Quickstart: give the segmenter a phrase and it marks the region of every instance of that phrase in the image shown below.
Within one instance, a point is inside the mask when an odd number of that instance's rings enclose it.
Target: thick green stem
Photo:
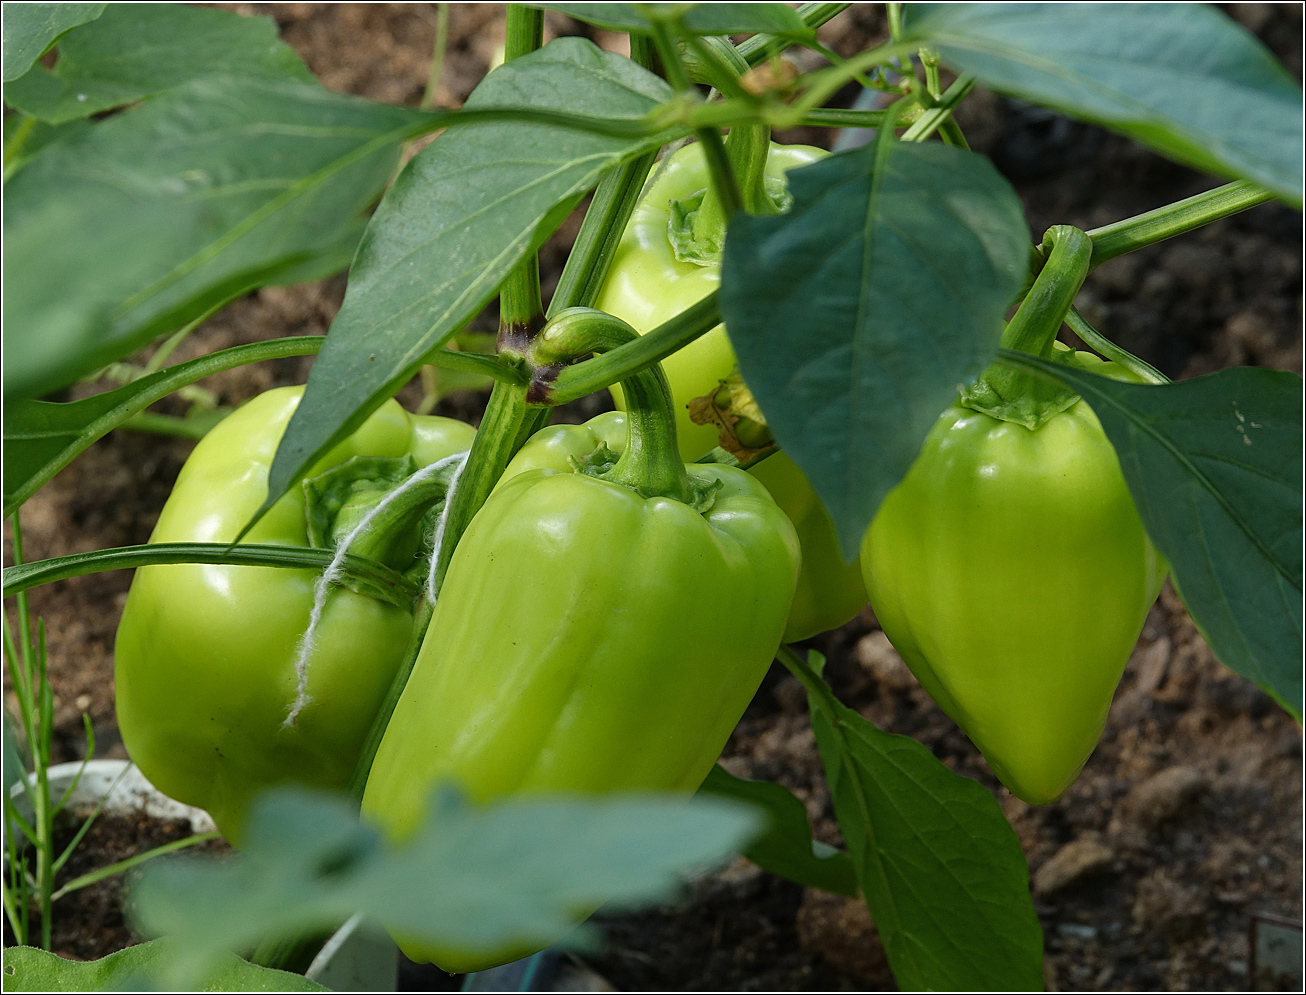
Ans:
[[[951,112],[969,93],[976,83],[975,77],[962,75],[945,91],[934,106],[926,110],[902,135],[902,141],[922,142],[951,119]]]
[[[1016,314],[1004,330],[1001,341],[1002,347],[1045,357],[1050,355],[1058,332],[1089,270],[1093,247],[1085,233],[1070,226],[1054,226],[1045,236],[1043,245],[1052,247],[1047,261]]]
[[[414,666],[422,645],[433,614],[433,604],[423,597],[415,613],[412,634],[386,696],[374,719],[346,789],[349,797],[354,804],[360,804],[375,756],[399,700]]]
[[[10,139],[5,145],[3,153],[3,173],[4,179],[8,179],[14,169],[23,148],[33,132],[37,123],[37,118],[26,115],[21,115],[21,120],[14,130]]]
[[[596,189],[546,314],[548,318],[567,308],[592,305],[605,282],[613,257],[657,156],[657,150],[652,150],[606,173]],[[631,35],[631,59],[645,68],[651,68],[656,57],[651,43],[645,36]]]
[[[759,122],[734,124],[725,143],[727,156],[738,185],[743,209],[753,215],[774,214],[776,209],[765,189],[765,172],[770,146],[770,126]],[[693,50],[700,54],[699,67],[708,81],[717,89],[731,96],[746,97],[738,83],[738,77],[749,71],[750,66],[734,46],[721,38],[693,39]],[[714,184],[707,192],[694,220],[694,233],[700,239],[719,239],[729,215]]]
[[[724,222],[736,211],[743,209],[743,199],[719,130],[715,126],[695,127],[695,133],[702,145],[712,182],[699,213],[704,225],[716,224],[724,228]],[[667,75],[667,80],[678,93],[695,101],[698,97],[675,42],[675,37],[667,23],[659,21],[653,23],[653,39]],[[717,202],[709,205],[714,198]]]
[[[435,594],[439,592],[457,544],[476,513],[481,507],[502,474],[514,450],[519,429],[526,412],[526,387],[496,383],[467,459],[467,463],[449,500],[444,533],[435,570]]]
[[[895,42],[900,40],[902,33],[902,3],[892,2],[886,5],[891,38]]]
[[[538,255],[532,251],[506,278],[500,290],[500,308],[499,333],[501,344],[527,341],[534,336],[543,322],[543,307],[540,289]],[[505,62],[537,50],[542,43],[544,11],[510,3],[507,10],[505,49]]]
[[[602,474],[603,479],[628,486],[646,497],[666,496],[688,504],[695,504],[688,476],[677,447],[674,408],[669,385],[661,367],[655,364],[621,379],[627,407],[627,447],[613,467]],[[639,339],[638,333],[623,321],[600,311],[575,307],[553,317],[532,347],[532,366],[549,376],[567,362],[592,353],[602,353]]]
[[[1195,229],[1199,227],[1274,199],[1274,194],[1246,180],[1239,180],[1144,214],[1087,232],[1093,244],[1091,265],[1095,267],[1108,260],[1135,250]]]
[[[557,405],[573,401],[619,382],[634,374],[653,366],[717,326],[721,322],[716,291],[662,325],[637,338],[608,352],[560,370],[545,392],[536,394],[530,399],[531,404]]]
[[[741,56],[746,59],[750,66],[756,66],[767,58],[773,51],[789,47],[793,42],[767,34],[757,34],[742,42],[738,47]],[[801,4],[796,11],[805,23],[812,28],[818,28],[849,7],[851,3],[828,3],[811,2]]]

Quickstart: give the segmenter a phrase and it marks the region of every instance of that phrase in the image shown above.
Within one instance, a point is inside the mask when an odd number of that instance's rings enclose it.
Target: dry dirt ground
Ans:
[[[1254,913],[1301,918],[1301,730],[1261,692],[1220,666],[1167,586],[1127,668],[1102,742],[1070,794],[1051,806],[1031,808],[1000,787],[967,739],[924,694],[867,611],[850,625],[812,641],[831,659],[827,673],[841,698],[883,729],[919,738],[947,765],[994,789],[1025,847],[1046,939],[1049,990],[1240,990],[1250,987],[1248,925]],[[1173,377],[1191,376],[1232,365],[1263,365],[1302,372],[1301,218],[1286,208],[1268,205],[1105,265],[1090,277],[1079,303],[1092,323]],[[678,904],[637,915],[602,918],[609,944],[588,962],[618,988],[630,990],[887,990],[894,986],[864,905],[791,885],[742,862],[691,887]],[[1212,186],[1212,182],[1117,137],[978,92],[958,116],[975,149],[991,155],[1023,197],[1033,237],[1055,222],[1093,228]],[[28,558],[145,542],[191,443],[119,430],[90,449],[22,510]],[[435,34],[434,4],[221,4],[248,14],[270,15],[328,88],[413,105],[425,90]],[[123,756],[113,718],[112,643],[130,577],[115,572],[64,582],[33,593],[33,612],[46,620],[61,760],[81,756],[81,715],[93,718],[101,756]],[[838,835],[799,685],[778,669],[768,677],[726,750],[725,765],[737,774],[779,780],[804,799],[818,837],[837,844]],[[325,332],[343,296],[344,278],[261,291],[227,306],[181,347],[176,360],[263,338]],[[504,30],[499,4],[454,4],[438,103],[457,107],[484,73]],[[1301,6],[1244,3],[1229,8],[1301,78]],[[310,359],[290,359],[221,374],[203,384],[225,405],[235,405],[274,385],[304,382]],[[879,5],[856,5],[821,30],[827,45],[844,54],[859,50],[885,32]],[[546,293],[555,281],[579,219],[573,218],[541,253]],[[483,400],[472,394],[442,400],[439,412],[477,420]],[[584,26],[550,13],[547,34],[586,33]],[[577,421],[608,405],[594,397],[564,414]],[[776,137],[827,144],[830,135],[813,130]],[[415,384],[400,397],[411,405],[422,395]],[[66,953],[91,953],[69,940]],[[590,35],[609,47],[619,38]]]

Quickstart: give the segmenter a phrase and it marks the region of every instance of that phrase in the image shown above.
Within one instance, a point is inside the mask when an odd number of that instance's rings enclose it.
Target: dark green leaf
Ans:
[[[419,112],[332,94],[320,87],[296,82],[212,77],[187,84],[45,150],[5,185],[4,328],[6,397],[37,395],[121,356],[251,288],[304,274],[303,267],[326,256],[337,264],[361,214],[389,180],[401,141],[424,128],[427,117]]]
[[[700,3],[691,5],[666,3],[633,4],[625,3],[531,3],[524,6],[555,10],[577,19],[606,29],[628,32],[650,32],[653,19],[666,19],[679,15],[685,32],[695,35],[713,35],[755,33],[766,33],[789,38],[814,38],[814,32],[791,7],[782,3]]]
[[[298,789],[278,789],[255,801],[241,854],[221,861],[184,857],[148,868],[133,887],[137,924],[149,934],[171,933],[194,954],[296,935],[358,914],[412,937],[472,950],[557,942],[574,931],[574,911],[610,901],[627,904],[665,894],[678,882],[677,871],[717,861],[735,849],[758,827],[754,815],[735,803],[655,796],[556,799],[522,797],[484,808],[467,806],[451,793],[437,793],[423,829],[408,843],[392,848],[362,824],[345,798]]]
[[[152,404],[180,388],[221,371],[264,360],[317,353],[323,340],[321,336],[304,336],[238,346],[170,367],[136,380],[120,388],[74,402],[19,401],[5,406],[3,440],[4,518],[9,515],[94,442]]]
[[[781,447],[801,466],[835,521],[844,555],[851,560],[884,495],[904,476],[939,413],[955,398],[958,386],[980,374],[995,354],[1006,308],[1024,281],[1030,240],[1015,194],[984,157],[940,144],[878,143],[829,158],[788,174],[794,205],[788,214],[776,217],[735,216],[728,231],[719,303],[744,376]]]
[[[1294,374],[1261,368],[1235,368],[1176,383],[1145,386],[1118,382],[1081,371],[1046,364],[1046,369],[1079,391],[1095,411],[1115,449],[1147,532],[1169,561],[1173,580],[1200,630],[1220,660],[1270,693],[1301,721],[1303,686],[1302,380]],[[1045,367],[1031,358],[1015,356],[1030,366]]]
[[[1302,200],[1302,95],[1299,86],[1253,34],[1206,4],[1101,3],[993,4],[915,4],[907,7],[904,38],[937,49],[946,63],[998,91],[1019,96],[1124,133],[1170,157],[1214,175],[1251,178],[1299,206]]]
[[[279,40],[276,25],[270,18],[244,17],[223,11],[186,5],[162,3],[114,3],[94,22],[67,34],[59,43],[59,59],[52,71],[38,65],[4,88],[4,102],[44,121],[60,124],[153,96],[193,79],[218,73],[312,82],[313,77],[293,50]]]
[[[527,253],[537,249],[605,170],[662,142],[667,138],[618,138],[544,124],[487,122],[459,126],[442,135],[408,164],[375,213],[354,263],[346,297],[279,448],[270,473],[268,506],[291,486],[320,453],[354,430],[380,403],[399,389],[430,355],[489,301],[505,277]],[[578,38],[560,38],[538,51],[511,61],[488,75],[468,100],[466,108],[515,107],[573,110],[628,120],[641,117],[672,95],[665,82],[630,61]]]
[[[92,21],[101,16],[108,4],[104,3],[10,3],[3,6],[0,16],[3,27],[3,80],[6,84],[21,77],[43,53],[65,33],[75,27]],[[4,96],[8,100],[8,86]]]
[[[4,991],[9,992],[87,992],[151,990],[142,987],[163,978],[175,956],[167,941],[157,940],[132,946],[92,962],[72,961],[33,947],[9,947],[4,950]],[[230,953],[215,959],[213,968],[199,977],[194,992],[252,992],[320,992],[329,990],[299,975],[251,964]]]
[[[855,873],[847,853],[813,839],[803,803],[787,789],[777,783],[737,778],[716,764],[700,789],[700,792],[738,799],[762,809],[767,821],[767,830],[743,851],[743,855],[765,870],[803,885],[853,897],[859,894]]]
[[[813,726],[840,827],[897,983],[903,991],[1042,991],[1042,931],[1029,892],[1028,868],[1018,840],[992,794],[976,782],[951,772],[925,747],[909,737],[885,733],[839,703],[816,675],[810,675],[809,702]]]

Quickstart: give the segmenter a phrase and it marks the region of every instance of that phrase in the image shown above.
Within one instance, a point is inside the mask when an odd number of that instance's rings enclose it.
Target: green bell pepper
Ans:
[[[720,265],[679,260],[668,233],[677,205],[691,203],[710,183],[701,145],[691,143],[664,160],[628,222],[595,307],[624,320],[642,334],[667,321],[719,287]],[[803,552],[803,565],[784,640],[797,641],[846,623],[867,604],[860,565],[843,563],[833,523],[800,469],[781,451],[749,470],[766,485],[796,527]],[[686,461],[697,459],[718,444],[716,427],[693,422],[689,412],[690,401],[715,392],[737,364],[724,324],[718,326],[662,362],[674,396],[680,452]],[[829,154],[813,146],[772,146],[766,168],[769,189],[782,207],[784,203],[783,177],[788,170],[809,164]],[[611,390],[618,409],[625,405],[620,385]]]
[[[1166,574],[1166,565],[1144,531],[1114,451],[1091,408],[1080,399],[1034,429],[956,404],[940,415],[907,475],[884,501],[862,543],[862,562],[871,602],[883,630],[925,689],[981,750],[996,775],[1016,796],[1036,805],[1055,801],[1074,781],[1101,736],[1116,685]],[[1128,372],[1081,352],[1072,361],[1103,375],[1135,380]]]
[[[296,650],[307,629],[314,598],[315,571],[267,567],[184,564],[147,566],[136,570],[114,646],[118,725],[129,754],[149,780],[170,797],[207,809],[227,838],[238,842],[244,809],[256,790],[287,781],[331,789],[345,786],[363,742],[412,634],[413,619],[406,609],[341,587],[331,589],[308,661],[307,703],[291,726],[285,723],[297,696]],[[185,464],[149,541],[231,542],[265,498],[268,468],[303,388],[279,388],[260,395],[223,420],[200,441]],[[390,400],[317,464],[309,476],[317,476],[359,455],[424,466],[470,447],[474,429],[451,419],[410,415]],[[306,488],[288,491],[248,535],[247,542],[309,546]],[[356,497],[377,490],[364,472],[351,492]],[[325,505],[346,520],[358,501]],[[404,556],[410,560],[420,541],[414,525]]]
[[[793,528],[762,485],[736,467],[682,464],[675,447],[673,419],[664,382],[643,394],[627,380],[632,412],[603,415],[584,426],[546,428],[527,441],[463,536],[453,556],[424,644],[375,757],[362,802],[362,813],[398,841],[417,831],[434,785],[451,783],[479,803],[518,793],[694,792],[706,776],[774,658],[796,582],[800,553]],[[396,936],[407,956],[456,972],[477,970],[523,956],[534,949],[529,936],[512,949],[454,949]]]

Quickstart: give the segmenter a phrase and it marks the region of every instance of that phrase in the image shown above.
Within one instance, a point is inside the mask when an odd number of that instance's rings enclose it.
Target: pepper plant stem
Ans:
[[[543,322],[543,308],[540,289],[538,254],[532,251],[506,278],[500,290],[500,309],[499,330],[500,342],[520,340],[529,341]],[[537,50],[543,42],[543,11],[518,4],[508,4],[506,21],[505,62]]]
[[[902,135],[902,141],[923,142],[948,121],[954,108],[968,95],[977,82],[973,76],[963,75],[957,78],[942,95],[934,106],[926,110]]]
[[[1089,324],[1073,305],[1066,314],[1065,323],[1082,341],[1107,359],[1114,362],[1139,376],[1149,383],[1162,384],[1170,382],[1168,377],[1141,359],[1133,355],[1104,336]]]
[[[531,404],[559,405],[583,397],[621,381],[632,374],[651,366],[708,332],[721,321],[717,295],[715,291],[669,321],[645,334],[606,353],[561,370],[545,395],[532,398]]]
[[[689,479],[679,455],[670,387],[660,366],[654,364],[628,375],[621,381],[627,404],[627,447],[613,467],[602,474],[603,479],[631,487],[646,497],[668,496],[684,503],[693,504]],[[534,343],[531,352],[532,365],[543,371],[552,371],[562,364],[590,353],[601,353],[639,339],[638,333],[625,322],[597,310],[574,307],[555,316]]]
[[[36,781],[35,791],[28,794],[32,801],[37,865],[35,879],[41,913],[41,948],[47,950],[51,948],[51,920],[53,881],[53,817],[48,777],[48,768],[52,731],[52,694],[45,676],[43,637],[39,647],[33,648],[27,595],[23,592],[17,598],[20,657],[10,651],[11,672],[17,692],[21,677],[12,671],[15,664],[22,670],[21,683],[26,694],[20,697],[24,730]],[[11,518],[11,537],[15,566],[23,565],[22,529],[19,515],[16,510]]]
[[[725,142],[727,155],[738,183],[743,208],[749,215],[775,214],[775,208],[765,190],[765,170],[770,148],[770,127],[763,122],[735,124]],[[749,70],[749,65],[734,46],[722,39],[709,38],[704,39],[692,38],[691,44],[710,83],[717,89],[731,96],[747,99],[747,94],[739,87],[738,78]],[[724,206],[713,185],[705,196],[694,223],[695,234],[700,239],[717,237],[724,227],[729,215],[723,214]]]
[[[333,550],[278,545],[210,543],[192,543],[156,543],[99,550],[15,565],[3,570],[3,596],[10,597],[42,585],[87,574],[119,569],[132,569],[153,564],[205,563],[278,567],[296,569],[325,569],[335,555]],[[389,567],[355,554],[346,554],[345,567],[347,575],[393,593],[400,600],[410,600],[418,594],[417,586]]]
[[[791,43],[769,34],[756,34],[738,45],[738,51],[751,67],[761,64],[777,46],[787,48]],[[799,5],[797,12],[806,25],[814,29],[821,26],[849,7],[851,3],[828,3],[810,2]]]
[[[1045,236],[1044,247],[1051,245],[1051,251],[1047,261],[1016,314],[1006,326],[1001,339],[1001,347],[1046,357],[1050,355],[1056,335],[1088,272],[1093,246],[1085,233],[1073,227],[1061,225],[1052,227]]]
[[[435,570],[435,589],[438,594],[458,541],[500,477],[515,448],[518,431],[526,412],[526,387],[496,383],[458,483],[450,495],[445,530]]]
[[[596,189],[547,311],[547,318],[569,307],[592,305],[602,287],[618,245],[657,155],[654,149],[608,172]],[[645,68],[651,68],[656,58],[652,44],[645,36],[630,35],[631,59]]]
[[[728,219],[734,212],[743,209],[744,201],[720,132],[715,126],[695,127],[695,134],[702,145],[712,181],[698,215],[703,218]],[[697,102],[697,95],[675,42],[675,37],[667,21],[654,21],[653,26],[653,39],[667,75],[667,80],[678,93]]]
[[[396,671],[396,675],[376,715],[346,788],[347,795],[352,803],[356,805],[361,803],[373,762],[396,706],[410,676],[423,643],[435,606],[427,599],[423,597],[414,615],[413,634]]]
[[[1140,215],[1087,232],[1093,243],[1091,266],[1095,267],[1106,261],[1148,245],[1182,234],[1222,218],[1275,199],[1272,193],[1247,180],[1239,180]]]

